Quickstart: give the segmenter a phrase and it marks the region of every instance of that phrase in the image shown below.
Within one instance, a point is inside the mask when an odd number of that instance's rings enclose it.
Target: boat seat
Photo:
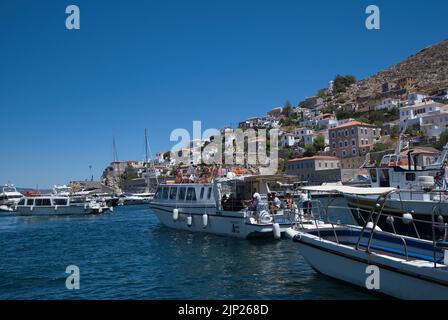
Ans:
[[[369,248],[379,250],[386,252],[397,254],[405,257],[407,255],[406,254],[405,250],[398,249],[377,245],[371,244]],[[431,255],[426,255],[413,252],[408,250],[408,257],[427,261],[434,262],[434,257]],[[436,262],[439,263],[443,263],[443,257],[436,257]],[[363,242],[359,244],[362,248],[363,247],[367,248],[368,244]]]

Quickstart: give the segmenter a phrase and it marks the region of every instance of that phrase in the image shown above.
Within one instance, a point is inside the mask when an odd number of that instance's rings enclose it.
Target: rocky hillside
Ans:
[[[396,82],[404,78],[411,77],[413,81],[408,91],[413,91],[431,94],[439,90],[448,88],[448,39],[438,44],[427,47],[416,54],[397,64],[389,68],[384,70],[373,76],[364,80],[360,81],[348,91],[349,95],[359,98],[380,98],[384,96],[383,83],[390,83],[391,87],[396,85]]]

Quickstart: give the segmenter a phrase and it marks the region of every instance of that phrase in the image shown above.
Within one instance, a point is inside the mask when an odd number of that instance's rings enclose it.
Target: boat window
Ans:
[[[53,199],[53,204],[59,206],[66,206],[67,204],[67,199]]]
[[[204,195],[205,188],[203,186],[201,189],[200,195],[200,199],[203,199]]]
[[[45,206],[51,206],[51,200],[47,198],[43,199],[42,200],[42,205]]]
[[[35,199],[35,205],[38,206],[42,206],[43,204],[42,203],[43,199]]]
[[[23,206],[25,205],[25,199],[22,198],[19,202],[18,205]]]
[[[177,187],[171,187],[169,197],[170,200],[175,200],[177,195]]]
[[[409,181],[415,181],[416,177],[415,173],[406,173],[406,180]]]
[[[168,194],[169,188],[167,187],[163,187],[162,195],[162,199],[168,199]]]
[[[380,187],[390,187],[390,183],[389,174],[388,170],[381,170],[380,173],[380,178],[379,176],[380,182]]]
[[[209,186],[208,191],[207,198],[210,199],[211,197],[212,192],[212,188],[210,187]]]
[[[187,195],[186,200],[189,201],[196,201],[196,195],[195,188],[191,187],[189,187],[187,191]]]
[[[181,201],[185,200],[186,188],[184,187],[180,187],[179,190],[178,200],[182,200]]]
[[[33,206],[34,204],[34,199],[27,199],[26,205],[29,206]]]

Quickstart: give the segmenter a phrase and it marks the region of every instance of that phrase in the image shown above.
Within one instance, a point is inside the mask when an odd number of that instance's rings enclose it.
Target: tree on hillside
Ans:
[[[439,141],[438,141],[434,143],[434,147],[440,150],[448,143],[448,130],[441,133]]]
[[[283,109],[282,114],[284,117],[289,118],[293,117],[293,110],[291,102],[288,100],[287,100],[284,105]]]
[[[340,75],[337,75],[334,80],[334,91],[337,93],[341,93],[345,92],[348,87],[353,84],[356,83],[356,78],[352,75],[348,75],[344,76]]]
[[[313,143],[313,147],[315,151],[324,151],[326,146],[325,141],[325,137],[322,135],[318,135],[315,139]]]

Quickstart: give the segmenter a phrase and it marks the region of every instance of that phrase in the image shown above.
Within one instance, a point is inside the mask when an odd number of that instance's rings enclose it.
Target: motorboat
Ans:
[[[389,187],[397,188],[400,192],[392,194],[386,201],[383,212],[396,219],[395,227],[398,232],[405,235],[416,236],[415,231],[407,225],[403,224],[400,218],[403,211],[411,213],[415,219],[422,238],[431,239],[432,235],[430,224],[421,222],[431,222],[434,214],[439,222],[448,224],[448,197],[446,171],[445,165],[448,159],[448,144],[438,156],[435,162],[426,166],[418,166],[411,148],[405,157],[400,151],[399,146],[394,154],[384,155],[379,166],[365,166],[370,175],[372,188]],[[359,225],[363,225],[366,220],[369,210],[377,201],[377,195],[353,194],[345,194],[348,205],[351,209],[353,217]],[[377,225],[384,230],[393,231],[386,220],[382,218]]]
[[[17,191],[16,187],[15,186],[10,184],[7,184],[2,187],[2,191],[0,194],[0,211],[11,211],[11,207],[15,205],[23,198],[23,194]]]
[[[110,210],[106,203],[82,197],[68,197],[53,195],[42,195],[38,196],[26,196],[20,200],[17,204],[12,207],[13,209],[12,214],[16,215],[39,216],[54,216],[77,215],[87,215],[104,213]]]
[[[261,237],[271,237],[280,238],[296,219],[296,212],[290,209],[280,209],[275,212],[270,211],[267,195],[270,191],[268,183],[286,178],[282,176],[243,175],[239,176],[230,176],[223,178],[219,178],[209,182],[160,184],[154,197],[150,203],[150,207],[158,217],[161,223],[167,227],[191,231],[202,232],[247,239]],[[252,201],[255,193],[257,201]]]
[[[378,203],[370,209],[367,220],[362,226],[346,225],[335,223],[318,224],[305,230],[290,231],[292,238],[303,256],[312,267],[319,272],[328,276],[351,284],[370,291],[401,299],[448,299],[448,246],[447,237],[437,237],[433,234],[432,241],[385,231],[378,227],[378,223],[381,217],[390,217],[383,211],[386,198],[398,190],[389,188],[359,188],[331,190],[331,191],[353,193],[358,192],[365,195],[377,195]],[[447,228],[445,224],[434,221],[430,225],[431,229]],[[403,212],[403,218],[415,227],[408,213]]]

